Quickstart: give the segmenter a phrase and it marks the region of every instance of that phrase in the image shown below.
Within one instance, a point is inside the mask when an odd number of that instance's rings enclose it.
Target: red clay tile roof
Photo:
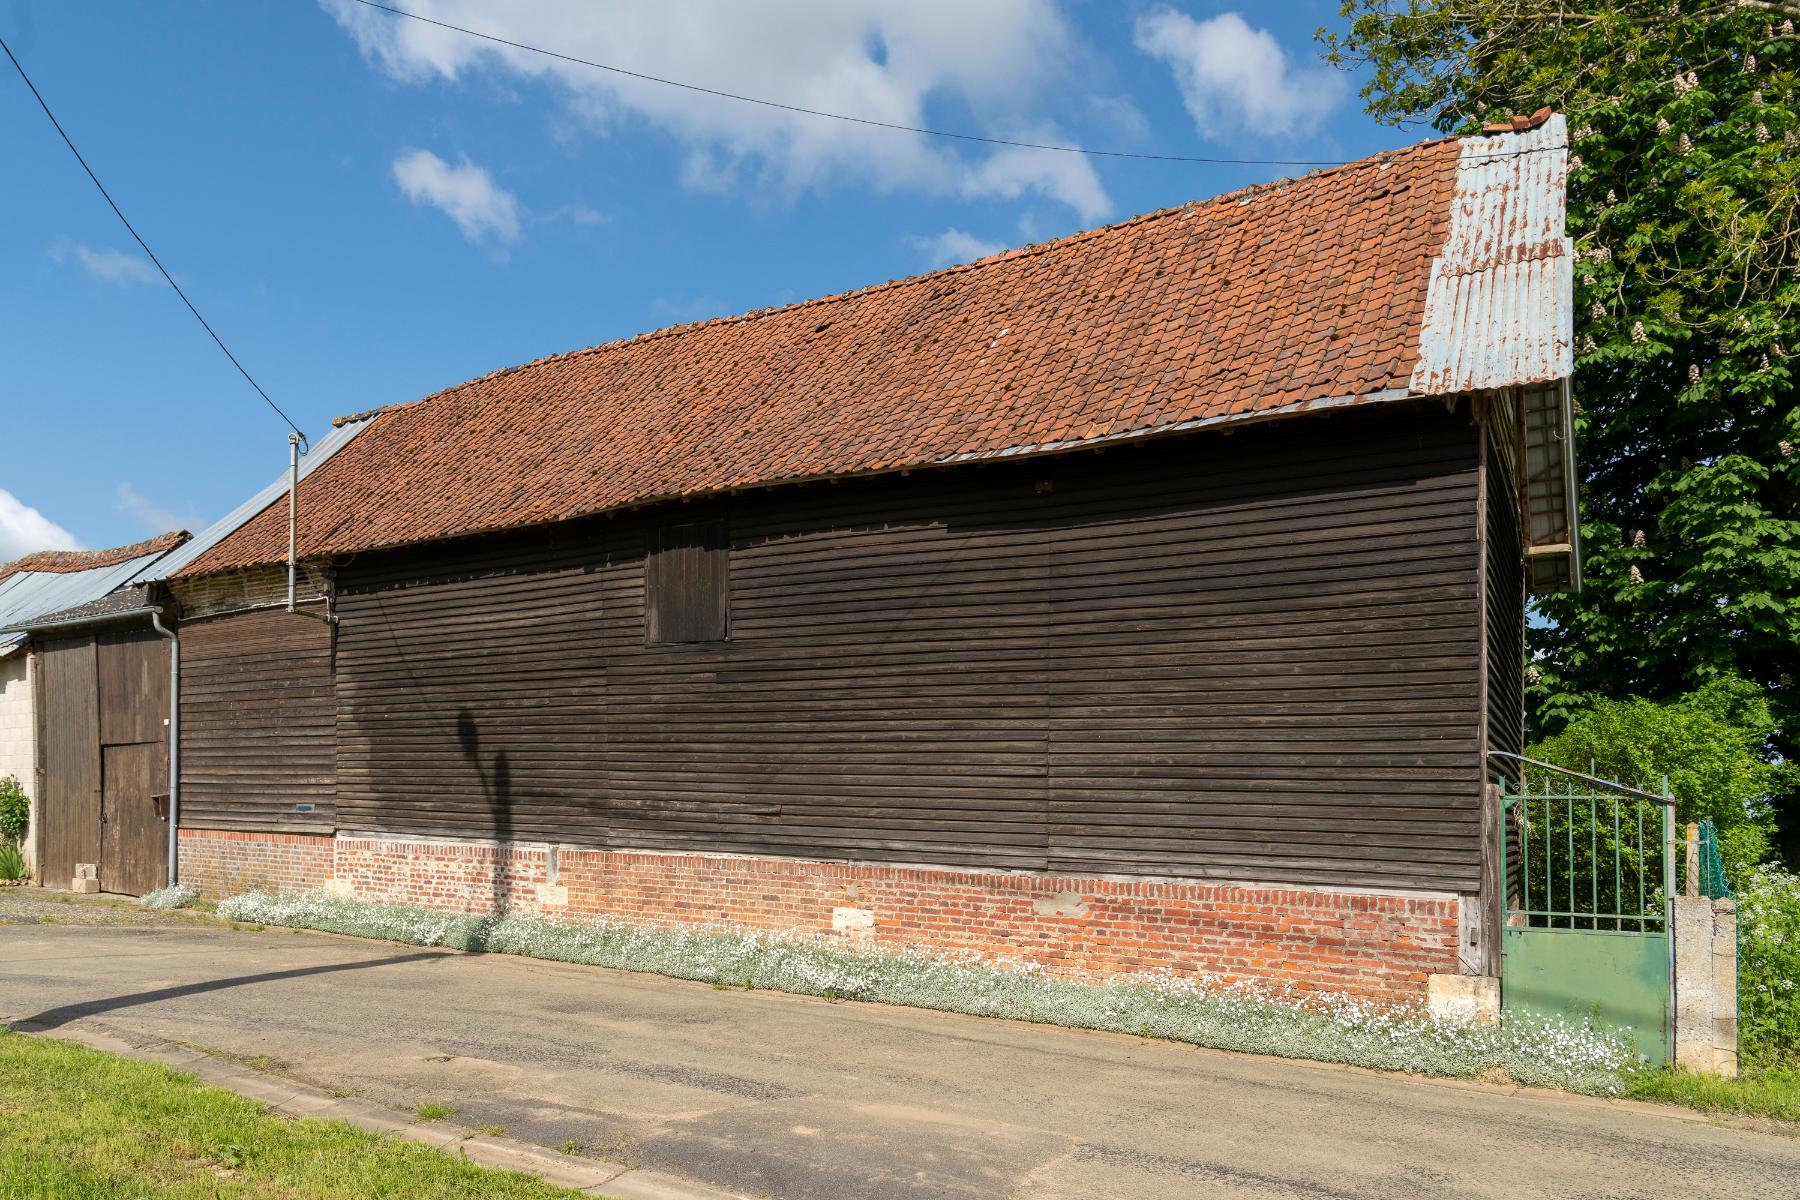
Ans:
[[[177,530],[164,533],[134,544],[108,549],[85,551],[40,551],[0,565],[0,580],[21,572],[71,573],[112,566],[139,557],[169,550],[187,541],[189,532]]]
[[[951,269],[789,307],[682,326],[505,370],[384,411],[301,484],[300,554],[321,557],[574,518],[651,501],[813,478],[877,472],[1031,452],[1404,394],[1417,360],[1429,279],[1450,225],[1462,143],[1445,139],[1306,176],[1156,213]],[[276,503],[176,574],[195,575],[284,559],[286,504]]]

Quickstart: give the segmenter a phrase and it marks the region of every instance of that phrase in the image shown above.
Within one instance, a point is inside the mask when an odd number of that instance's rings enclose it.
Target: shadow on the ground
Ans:
[[[448,955],[443,951],[414,953],[354,962],[325,964],[316,966],[211,980],[65,1005],[14,1021],[13,1026],[35,1032],[57,1028],[76,1020],[132,1007],[237,987],[317,975],[437,959]]]

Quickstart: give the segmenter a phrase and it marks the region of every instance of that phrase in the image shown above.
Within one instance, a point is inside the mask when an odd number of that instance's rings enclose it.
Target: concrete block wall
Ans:
[[[324,886],[359,899],[475,914],[499,909],[573,922],[603,918],[662,927],[718,925],[800,931],[1033,964],[1065,977],[1090,979],[1149,970],[1250,980],[1302,991],[1341,992],[1384,1003],[1424,1006],[1433,976],[1458,973],[1459,898],[1449,895],[1379,893],[1286,886],[1021,874],[766,858],[374,837],[235,834],[183,830],[182,877],[213,898],[256,886],[302,890]]]
[[[28,652],[17,652],[0,660],[0,778],[15,776],[33,799],[31,826],[24,848],[28,865],[35,869],[36,830],[38,825],[34,792],[35,788],[35,715],[32,701],[31,656]]]

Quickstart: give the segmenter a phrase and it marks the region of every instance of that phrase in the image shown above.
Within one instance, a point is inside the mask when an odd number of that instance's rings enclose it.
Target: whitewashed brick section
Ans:
[[[30,673],[31,654],[21,652],[0,660],[0,778],[15,775],[30,796],[34,788],[34,744],[35,730]],[[28,865],[35,866],[35,837],[28,835],[25,848]],[[33,833],[37,824],[34,802],[32,817]]]
[[[283,564],[247,569],[194,579],[174,579],[168,583],[186,620],[245,609],[277,606],[286,603],[287,569]],[[329,580],[316,565],[301,563],[296,584],[297,601],[315,601],[327,595]]]

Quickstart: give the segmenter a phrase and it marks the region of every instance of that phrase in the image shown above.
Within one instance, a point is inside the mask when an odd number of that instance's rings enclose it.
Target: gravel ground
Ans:
[[[197,913],[144,910],[134,898],[112,896],[86,896],[34,887],[0,887],[0,925],[41,924],[95,926],[161,926],[190,924],[208,919]]]

